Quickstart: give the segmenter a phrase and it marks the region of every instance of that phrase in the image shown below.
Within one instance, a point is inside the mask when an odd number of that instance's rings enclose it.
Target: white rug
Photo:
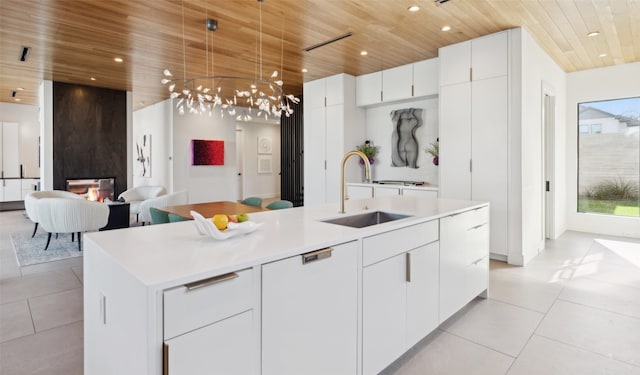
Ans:
[[[71,234],[60,234],[57,239],[52,235],[51,241],[47,250],[44,250],[48,234],[41,232],[36,233],[35,237],[31,239],[31,232],[26,233],[14,233],[10,235],[17,260],[20,266],[24,266],[54,261],[82,256],[82,252],[78,250],[77,237],[74,242],[71,242]]]

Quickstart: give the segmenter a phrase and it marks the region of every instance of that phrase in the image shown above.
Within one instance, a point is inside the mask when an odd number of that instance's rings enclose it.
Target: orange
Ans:
[[[227,228],[228,222],[228,216],[223,214],[217,214],[213,216],[212,220],[217,229],[221,230],[225,230]]]

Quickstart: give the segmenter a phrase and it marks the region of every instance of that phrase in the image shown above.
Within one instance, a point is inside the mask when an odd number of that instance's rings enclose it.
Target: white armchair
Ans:
[[[48,236],[47,243],[44,250],[47,250],[50,242],[52,233],[78,233],[78,250],[81,252],[82,232],[95,231],[107,225],[109,214],[109,208],[107,204],[82,199],[64,198],[46,198],[39,201],[38,208],[38,217],[42,228],[48,232]]]
[[[187,204],[187,195],[186,191],[180,191],[160,196],[156,198],[146,200],[140,204],[139,217],[139,221],[144,223],[152,221],[149,208],[153,207],[156,208],[160,208],[168,206]]]
[[[41,199],[46,198],[60,198],[79,199],[83,199],[83,197],[77,194],[71,192],[60,190],[54,190],[50,191],[38,191],[30,193],[26,196],[24,200],[25,208],[27,215],[31,221],[35,223],[34,230],[32,235],[32,239],[34,237],[38,228],[39,219],[38,208],[39,203]]]
[[[140,207],[141,203],[149,199],[152,199],[166,194],[166,189],[161,186],[138,186],[127,190],[122,193],[118,196],[118,200],[124,199],[124,201],[130,204],[130,214],[138,215],[140,212]]]

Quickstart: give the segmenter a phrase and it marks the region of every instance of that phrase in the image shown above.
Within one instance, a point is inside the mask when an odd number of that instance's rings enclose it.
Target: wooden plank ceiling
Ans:
[[[567,72],[640,61],[640,0],[452,0],[440,5],[431,0],[266,0],[261,4],[255,0],[191,0],[177,1],[155,0],[0,0],[0,101],[38,104],[38,85],[43,79],[132,91],[135,109],[158,102],[168,97],[168,92],[160,82],[163,69],[168,68],[179,78],[185,73],[189,77],[217,74],[255,77],[258,69],[258,48],[259,10],[262,5],[262,68],[265,78],[282,65],[286,93],[301,93],[303,82],[339,73],[360,75],[437,56],[439,47],[518,26],[528,29],[540,46]],[[352,36],[309,52],[302,49],[350,32]],[[219,30],[207,33],[204,25],[207,17],[218,20]],[[32,47],[27,62],[19,61],[21,46]],[[406,11],[410,5],[419,5],[420,11]],[[452,28],[447,33],[440,30],[446,24]],[[115,63],[113,57],[122,57],[125,62]],[[11,91],[23,88],[14,99]],[[597,30],[599,35],[591,37],[586,35]],[[367,56],[359,55],[362,50],[369,51]]]

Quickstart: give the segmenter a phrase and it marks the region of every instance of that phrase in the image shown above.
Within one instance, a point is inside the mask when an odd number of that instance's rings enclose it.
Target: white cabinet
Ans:
[[[438,197],[438,191],[436,190],[431,190],[416,188],[407,187],[403,187],[402,190],[402,195],[405,196],[412,196],[424,198],[429,198],[434,199]]]
[[[25,200],[23,199],[30,193],[38,190],[39,179],[22,179],[21,182],[21,200]]]
[[[6,202],[17,201],[22,200],[21,179],[2,179],[0,186],[0,201]]]
[[[299,374],[356,374],[357,359],[358,263],[358,242],[351,242],[262,265],[262,375]]]
[[[374,185],[374,196],[376,197],[389,196],[395,196],[400,195],[401,188],[398,186],[390,186],[378,185]]]
[[[18,123],[0,123],[1,129],[0,156],[1,154],[0,165],[1,169],[0,174],[0,178],[18,178],[22,177],[20,173],[19,138],[19,127]]]
[[[383,102],[388,102],[400,100],[412,97],[413,73],[413,63],[385,70],[382,73],[383,82],[382,89],[382,98]]]
[[[257,373],[255,362],[248,358],[248,353],[254,349],[252,345],[246,346],[254,339],[253,316],[253,311],[249,310],[221,321],[166,341],[164,351],[167,359],[165,363],[165,374],[180,375],[236,374],[241,375]]]
[[[243,375],[257,373],[258,341],[256,331],[256,320],[254,316],[254,269],[247,269],[206,279],[168,290],[164,292],[164,352],[165,372],[174,375],[210,374],[214,373]]]
[[[380,71],[356,77],[356,104],[359,106],[365,106],[379,104],[385,102],[391,102],[427,96],[434,95],[438,95],[439,82],[438,75],[438,58],[433,58]]]
[[[439,266],[438,221],[431,221],[363,239],[362,306],[362,352],[363,374],[377,374],[438,326],[438,270]]]
[[[484,207],[477,209],[446,217],[440,219],[440,272],[439,321],[442,323],[466,304],[488,288],[489,274],[489,207]]]
[[[373,197],[373,186],[347,185],[347,194],[350,199],[367,199]]]
[[[340,198],[340,176],[341,160],[345,153],[353,149],[365,139],[365,133],[364,110],[355,106],[355,77],[343,74],[304,83],[304,165],[305,170],[304,193],[304,205],[310,205],[332,203],[337,203]],[[358,164],[351,161],[347,165],[344,178],[348,181],[359,181],[361,173]]]
[[[509,142],[508,138],[509,122],[509,75],[508,62],[509,30],[469,41],[440,48],[440,126],[439,130],[440,152],[439,180],[441,197],[491,202],[491,253],[508,256],[508,227],[507,223],[508,201]]]
[[[356,106],[364,106],[381,103],[382,101],[382,71],[372,73],[359,76],[356,77]]]
[[[433,58],[426,60],[420,61],[413,64],[413,97],[421,97],[425,96],[438,95],[439,89],[439,58]]]

